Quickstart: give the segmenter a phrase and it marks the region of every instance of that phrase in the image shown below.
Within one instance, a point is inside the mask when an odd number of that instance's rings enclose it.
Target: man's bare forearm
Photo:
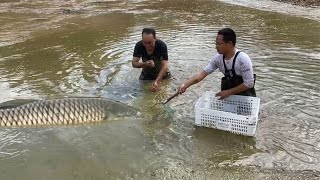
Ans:
[[[244,91],[248,89],[250,89],[243,83],[233,88],[229,89],[230,93],[230,94],[234,95]]]
[[[133,67],[136,68],[143,68],[145,65],[146,64],[142,62],[142,63],[138,61],[133,61],[132,64]]]
[[[163,65],[155,81],[158,82],[160,82],[164,76],[165,74],[168,70],[168,63],[167,63],[163,64]]]
[[[198,83],[199,82],[205,78],[207,74],[206,74],[203,72],[199,72],[199,73],[195,75],[190,79],[188,80],[184,83],[185,87],[187,87],[187,88],[193,85],[194,84]]]

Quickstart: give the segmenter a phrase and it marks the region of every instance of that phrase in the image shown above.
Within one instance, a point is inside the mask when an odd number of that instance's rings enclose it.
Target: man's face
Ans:
[[[217,51],[219,54],[223,54],[227,52],[232,46],[232,42],[231,41],[229,42],[224,42],[223,39],[223,35],[218,34],[216,38],[216,47]]]
[[[144,45],[146,49],[152,51],[155,46],[155,40],[156,40],[154,36],[152,35],[154,34],[145,34],[145,32],[142,36],[143,45]]]

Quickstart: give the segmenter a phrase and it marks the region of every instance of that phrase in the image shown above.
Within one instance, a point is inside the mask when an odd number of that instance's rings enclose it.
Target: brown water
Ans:
[[[89,125],[23,128],[0,128],[0,179],[180,179],[318,179],[320,175],[320,113],[320,70],[319,66],[320,54],[320,20],[313,15],[310,19],[299,17],[299,12],[293,16],[269,11],[263,11],[213,0],[208,0],[112,1],[73,0],[69,1],[1,0],[0,7],[0,91],[1,102],[22,98],[40,98],[70,96],[100,96],[118,100],[147,112],[146,118],[133,118],[129,120],[120,120]],[[256,87],[258,95],[261,99],[260,118],[256,138],[245,137],[211,129],[195,127],[193,123],[194,119],[194,104],[204,91],[210,90],[218,91],[221,73],[217,72],[191,88],[183,95],[172,100],[169,105],[170,113],[149,123],[151,118],[161,107],[149,112],[148,107],[172,94],[181,82],[203,68],[215,52],[214,40],[217,30],[226,26],[234,28],[238,36],[238,48],[248,54],[252,58],[255,72],[258,76]],[[139,83],[138,78],[140,70],[131,68],[132,53],[135,43],[140,40],[141,29],[148,26],[155,27],[158,33],[158,37],[167,43],[169,52],[170,66],[174,79],[164,83],[157,93],[149,92],[150,84]]]

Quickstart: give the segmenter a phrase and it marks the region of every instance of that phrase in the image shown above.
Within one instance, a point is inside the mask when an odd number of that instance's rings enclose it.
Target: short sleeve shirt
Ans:
[[[235,66],[234,66],[236,74],[240,76],[242,76],[244,84],[249,88],[253,87],[254,86],[254,82],[253,67],[250,57],[245,53],[244,52],[240,52],[237,57],[236,60]],[[218,69],[224,74],[225,74],[225,70],[223,62],[223,55],[218,53],[213,56],[213,57],[209,62],[207,66],[203,70],[210,74],[213,72],[217,69]],[[233,61],[234,57],[233,57],[229,60],[224,59],[227,69],[229,70],[233,69],[232,68]]]
[[[152,54],[148,54],[146,49],[144,45],[142,40],[136,43],[134,50],[133,57],[137,57],[142,59],[143,62],[146,62],[148,60],[153,60],[155,64],[155,67],[151,69],[143,69],[144,74],[158,75],[161,69],[161,61],[165,60],[169,60],[168,59],[167,45],[162,41],[157,39],[155,42],[155,46],[154,50]]]

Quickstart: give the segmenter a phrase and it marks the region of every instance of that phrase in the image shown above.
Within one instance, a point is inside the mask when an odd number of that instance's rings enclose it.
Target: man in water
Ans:
[[[169,67],[168,58],[167,46],[164,42],[156,38],[156,33],[154,29],[150,28],[144,28],[142,31],[142,40],[136,43],[134,50],[132,64],[133,68],[142,68],[141,74],[139,78],[141,80],[153,80],[151,90],[156,92],[162,79],[170,79],[171,75],[168,68]],[[142,62],[139,61],[142,59]]]
[[[236,43],[236,34],[232,29],[228,28],[224,28],[219,30],[216,38],[216,48],[218,53],[214,55],[205,68],[197,74],[191,78],[180,85],[179,90],[180,94],[184,93],[188,87],[201,81],[209,74],[213,72],[218,68],[224,75],[221,84],[221,91],[216,94],[216,96],[220,96],[220,99],[223,99],[231,95],[236,95],[256,96],[254,87],[255,81],[255,76],[253,73],[253,68],[251,60],[249,56],[245,53],[240,51],[235,47]]]

